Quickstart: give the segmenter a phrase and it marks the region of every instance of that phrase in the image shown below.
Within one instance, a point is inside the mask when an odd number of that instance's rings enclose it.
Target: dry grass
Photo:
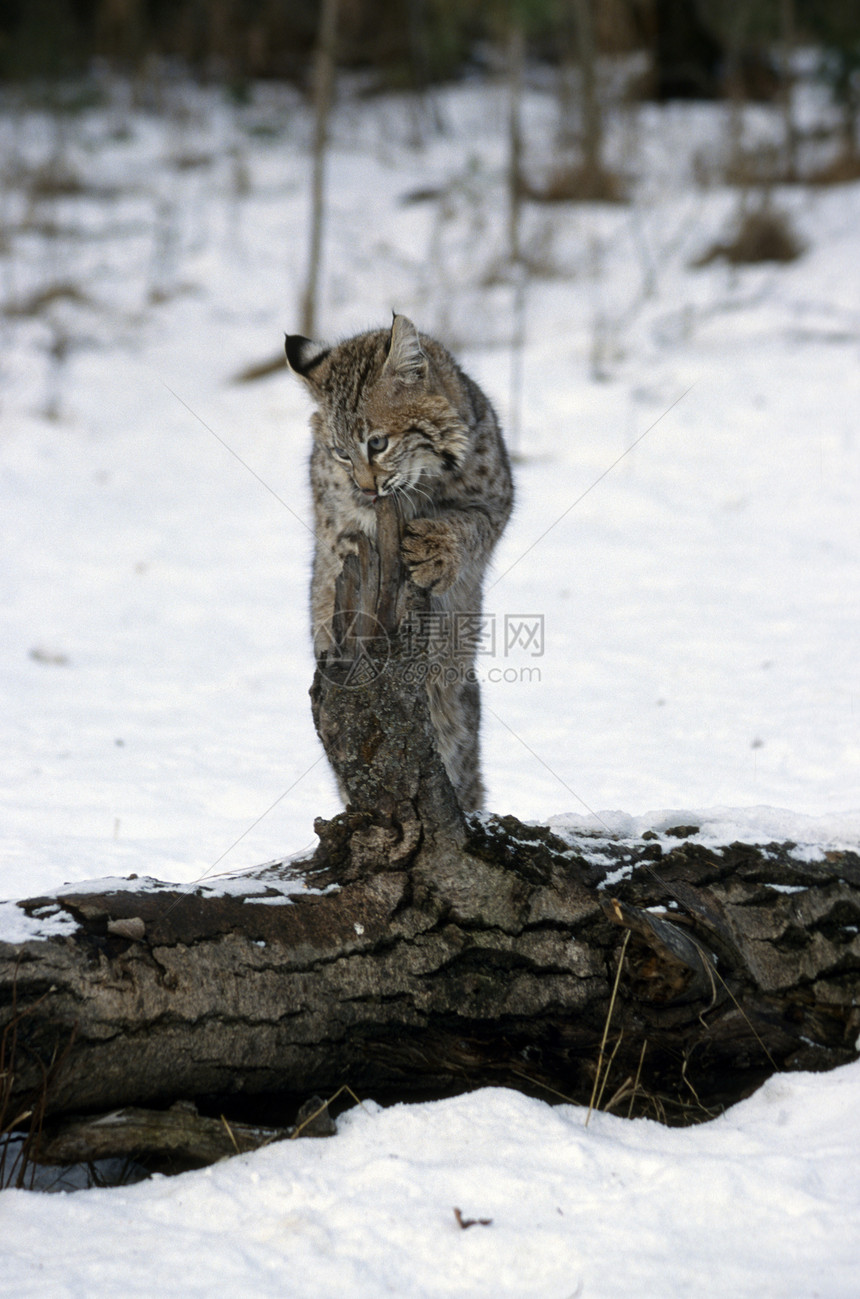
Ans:
[[[626,930],[618,958],[617,967],[602,1037],[592,1091],[585,1122],[587,1127],[594,1108],[600,1108],[611,1067],[621,1039],[620,1035],[612,1052],[607,1059],[606,1052],[607,1042],[627,948],[630,937],[630,931]]]
[[[35,201],[82,195],[86,192],[87,186],[83,179],[62,162],[54,160],[44,166],[33,171],[28,180],[28,190],[31,199]]]
[[[697,150],[692,157],[693,176],[700,188],[707,189],[728,184],[746,190],[784,185],[790,186],[803,185],[822,186],[857,182],[860,178],[860,152],[849,143],[836,144],[831,133],[809,130],[800,138],[796,157],[791,159],[784,148],[774,144],[762,144],[752,149],[735,148],[727,159],[723,152],[707,147]],[[829,155],[829,161],[820,162]]]
[[[722,177],[722,182],[742,188],[785,183],[791,179],[788,173],[783,151],[774,145],[763,144],[753,149],[736,148],[725,167]]]
[[[520,276],[524,274],[528,281],[536,280],[549,281],[567,277],[569,273],[561,262],[557,260],[549,247],[545,248],[536,245],[524,249],[517,263],[513,263],[508,256],[501,254],[491,259],[477,281],[481,288],[490,289],[500,286],[510,286],[516,284]]]
[[[592,167],[582,164],[558,165],[550,170],[540,182],[534,183],[526,181],[523,185],[523,196],[531,201],[550,204],[568,202],[591,202],[622,203],[627,201],[627,190],[624,180],[614,172],[601,167]]]
[[[286,372],[287,366],[284,352],[282,348],[278,352],[267,358],[249,364],[234,374],[231,381],[235,383],[250,383],[266,378],[275,373]]]
[[[17,983],[13,988],[11,1013],[0,1037],[0,1189],[13,1186],[19,1189],[33,1189],[36,1173],[36,1165],[50,1088],[62,1068],[74,1037],[74,1032],[63,1049],[57,1051],[47,1067],[41,1060],[37,1060],[41,1073],[41,1081],[25,1100],[16,1099],[14,1094],[19,1055],[22,1049],[18,1034],[27,1017],[48,994],[44,994],[35,1004],[20,1011],[17,1004]]]
[[[80,305],[91,305],[91,299],[72,282],[60,282],[47,286],[5,306],[5,314],[10,317],[23,318],[35,318],[58,302],[68,302]]]
[[[846,147],[828,163],[810,174],[807,178],[807,184],[822,186],[850,183],[860,181],[860,155],[856,150]]]
[[[724,260],[733,265],[749,265],[767,262],[786,263],[796,260],[804,250],[804,244],[793,228],[789,218],[784,212],[766,206],[756,211],[752,211],[742,215],[731,238],[727,241],[716,242],[692,263],[697,268],[706,266],[717,260]]]

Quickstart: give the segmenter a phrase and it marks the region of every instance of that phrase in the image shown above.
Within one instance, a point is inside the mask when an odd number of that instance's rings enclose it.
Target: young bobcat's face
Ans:
[[[371,504],[377,497],[414,490],[431,489],[431,481],[457,467],[457,452],[450,447],[450,438],[444,441],[432,406],[426,410],[401,411],[396,403],[379,401],[380,393],[372,392],[377,410],[372,413],[363,412],[351,420],[323,420],[321,429],[328,452],[350,477],[361,498]]]
[[[415,492],[417,496],[433,494],[438,480],[460,467],[468,446],[468,430],[446,396],[434,384],[416,329],[406,318],[397,316],[390,333],[362,337],[361,365],[355,352],[356,339],[326,351],[304,339],[292,337],[287,340],[287,356],[292,367],[306,380],[317,402],[320,416],[314,421],[316,438],[351,481],[357,499],[370,507],[378,496]]]

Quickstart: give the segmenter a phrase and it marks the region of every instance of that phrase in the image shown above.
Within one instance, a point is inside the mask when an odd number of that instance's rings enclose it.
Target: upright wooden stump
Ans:
[[[460,847],[467,837],[463,815],[437,749],[425,688],[426,672],[416,659],[417,643],[405,628],[429,607],[429,596],[411,583],[400,558],[401,524],[394,499],[386,496],[376,503],[378,536],[375,548],[365,536],[357,537],[357,554],[348,556],[337,584],[333,624],[334,646],[319,658],[311,692],[314,723],[349,807],[331,823],[317,822],[322,856],[330,866],[334,843],[343,855],[345,831],[349,839],[347,871],[403,865],[424,845]]]

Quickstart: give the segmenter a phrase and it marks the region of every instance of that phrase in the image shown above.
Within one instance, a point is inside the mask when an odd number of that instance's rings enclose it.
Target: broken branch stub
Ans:
[[[356,553],[347,557],[336,586],[333,625],[334,645],[319,657],[311,693],[314,722],[349,809],[333,822],[318,822],[321,856],[330,865],[334,840],[342,857],[344,829],[349,837],[352,868],[380,869],[382,863],[399,866],[413,857],[423,842],[461,844],[465,838],[464,818],[438,752],[426,695],[427,669],[414,642],[405,631],[406,620],[429,608],[429,595],[412,584],[400,557],[401,524],[395,501],[388,496],[377,501],[377,546],[364,536],[355,538]]]
[[[405,594],[406,573],[401,558],[400,548],[402,532],[400,518],[395,499],[391,497],[383,497],[376,504],[377,530],[377,548],[379,563],[376,616],[383,631],[388,637],[397,632],[399,626],[398,603],[402,603],[401,594]]]

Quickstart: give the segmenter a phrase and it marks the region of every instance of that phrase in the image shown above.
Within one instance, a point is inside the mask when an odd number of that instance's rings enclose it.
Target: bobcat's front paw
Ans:
[[[339,559],[344,562],[349,555],[357,555],[359,552],[360,534],[354,531],[347,530],[340,533],[337,537],[335,543],[335,551]]]
[[[456,535],[448,523],[439,519],[415,519],[407,525],[402,543],[402,555],[409,568],[412,580],[419,586],[429,589],[434,594],[442,594],[450,588],[458,577],[460,566],[460,554]]]

